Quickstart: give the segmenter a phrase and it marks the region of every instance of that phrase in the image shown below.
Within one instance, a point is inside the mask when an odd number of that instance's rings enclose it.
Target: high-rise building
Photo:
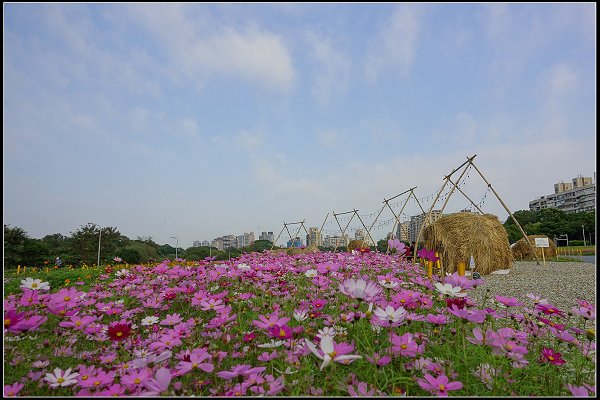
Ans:
[[[322,236],[318,227],[310,227],[308,231],[307,240],[306,238],[307,246],[322,246],[323,244]]]
[[[409,241],[410,239],[409,233],[410,227],[410,223],[408,222],[403,222],[398,225],[397,229],[396,236],[400,241]]]
[[[208,246],[210,246],[210,242],[206,240],[202,242],[202,246],[210,247]]]
[[[262,232],[260,236],[259,235],[259,240],[267,240],[271,242],[272,244],[274,241],[274,237],[273,232]]]
[[[374,244],[370,238],[370,236],[368,235],[366,230],[361,228],[357,228],[355,232],[355,240],[360,240],[366,243],[370,246],[373,246]]]
[[[296,237],[287,242],[287,248],[296,247],[302,247],[303,245],[303,243],[300,237]]]
[[[423,213],[416,216],[412,216],[409,225],[409,236],[410,242],[416,241],[418,235],[422,225],[427,216],[427,213]],[[430,221],[426,221],[423,229],[425,228],[442,217],[441,210],[432,210],[431,212]],[[421,236],[419,242],[422,243],[423,239],[421,232]]]
[[[538,198],[529,202],[529,209],[532,211],[539,211],[543,209],[556,208],[568,213],[585,212],[594,211],[596,208],[596,185],[591,177],[580,177],[573,178],[572,183],[565,183],[561,182],[554,185],[554,189],[555,193]]]
[[[338,236],[337,235],[331,236],[327,235],[323,241],[323,246],[328,247],[335,247],[337,243],[338,248],[339,247],[348,246],[349,242],[349,236],[346,234],[342,234],[344,235]]]
[[[202,245],[200,241],[197,240],[193,242],[193,247],[200,247]]]

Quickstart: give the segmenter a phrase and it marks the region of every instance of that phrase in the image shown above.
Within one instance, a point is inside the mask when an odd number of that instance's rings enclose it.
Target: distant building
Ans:
[[[306,238],[307,246],[315,245],[313,246],[322,246],[323,244],[322,236],[318,227],[310,227],[308,231],[307,240]]]
[[[293,239],[288,241],[287,244],[287,248],[296,247],[301,247],[304,245],[300,237],[296,237]]]
[[[210,242],[206,240],[202,242],[202,246],[210,247],[208,246],[210,246]]]
[[[272,244],[274,241],[274,236],[273,232],[262,232],[260,236],[259,235],[259,240],[267,240],[271,242]]]
[[[338,247],[348,246],[349,242],[349,236],[346,234],[340,236],[334,235],[336,236],[326,236],[323,242],[323,246],[328,247],[335,247],[337,242]]]
[[[532,212],[550,208],[557,208],[567,213],[571,213],[595,211],[596,207],[596,185],[591,177],[580,177],[573,178],[571,183],[561,182],[554,184],[554,193],[549,195],[543,196],[529,202],[529,208]]]
[[[363,241],[368,244],[366,245],[373,246],[374,244],[365,230],[366,229],[358,228],[355,232],[355,240],[359,240]]]
[[[223,251],[224,249],[223,242],[222,238],[217,238],[213,240],[211,244],[211,247],[217,248],[218,250]]]
[[[410,241],[410,235],[409,237],[410,227],[410,223],[408,222],[404,222],[399,224],[397,228],[396,237],[401,241]]]
[[[202,245],[201,242],[196,240],[196,241],[193,242],[193,247],[200,247]]]
[[[409,227],[409,241],[412,242],[417,240],[417,235],[418,235],[422,225],[427,216],[427,213],[423,213],[416,216],[411,216]],[[436,221],[442,217],[442,213],[441,210],[431,210],[431,221],[426,221],[425,228],[431,223]],[[423,240],[422,233],[419,241],[421,244]]]

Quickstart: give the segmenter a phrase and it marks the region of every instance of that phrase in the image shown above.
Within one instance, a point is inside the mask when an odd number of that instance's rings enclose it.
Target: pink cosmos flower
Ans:
[[[392,361],[390,357],[386,355],[382,357],[377,353],[373,353],[373,357],[365,356],[366,359],[372,364],[374,364],[378,366],[383,366],[388,364]]]
[[[239,376],[247,376],[251,374],[256,374],[264,372],[266,369],[266,367],[253,367],[249,365],[241,364],[240,365],[236,365],[229,371],[221,371],[217,373],[217,377],[218,376],[224,379],[230,380]]]
[[[126,374],[121,376],[120,381],[123,384],[128,388],[134,390],[141,389],[146,381],[148,381],[152,376],[151,370],[148,368],[143,368],[139,369],[133,369]]]
[[[514,307],[521,306],[524,304],[517,299],[518,298],[512,297],[506,297],[504,296],[496,295],[495,298],[497,301],[507,307]]]
[[[428,313],[426,317],[426,321],[431,323],[435,325],[442,325],[447,323],[447,319],[446,315],[442,314],[436,314],[436,315]]]
[[[27,289],[23,289],[23,293],[19,301],[19,304],[25,307],[29,306],[34,305],[40,304],[39,297],[39,291],[35,290]]]
[[[589,385],[577,386],[569,384],[567,384],[567,387],[571,393],[574,397],[588,397],[595,393],[595,387],[590,387]]]
[[[193,350],[189,356],[189,361],[181,361],[177,367],[177,375],[182,375],[190,371],[195,368],[201,369],[206,372],[212,372],[214,368],[213,364],[209,362],[212,357],[205,348],[199,348]]]
[[[463,386],[462,382],[457,381],[449,382],[449,378],[445,375],[441,375],[436,378],[429,374],[425,374],[424,379],[417,380],[417,382],[421,388],[422,388],[437,396],[441,396],[445,397],[448,396],[448,391],[453,390],[460,390]]]
[[[317,272],[324,274],[334,271],[338,271],[340,266],[336,263],[330,262],[326,262],[322,263],[319,263],[316,267]]]
[[[211,298],[211,299],[203,301],[200,302],[201,309],[204,311],[216,310],[220,310],[224,308],[225,306],[222,300],[221,299],[217,299]]]
[[[148,390],[141,392],[141,396],[157,396],[168,389],[169,385],[171,381],[171,373],[169,369],[165,368],[160,368],[156,373],[154,378],[150,378],[150,379],[144,382],[144,387]]]
[[[369,280],[365,274],[361,279],[347,279],[341,283],[338,287],[340,291],[347,296],[361,300],[368,301],[372,301],[383,290],[377,284]]]
[[[291,328],[289,326],[285,325],[280,326],[276,324],[269,328],[268,327],[268,331],[271,336],[278,339],[290,339],[293,337],[293,333]]]
[[[418,344],[414,340],[414,335],[410,331],[400,336],[392,333],[390,340],[392,347],[392,352],[396,354],[400,354],[402,356],[411,357],[415,357],[419,352],[419,348]]]
[[[486,320],[486,314],[484,311],[475,309],[471,310],[465,309],[458,309],[454,304],[452,307],[447,309],[450,313],[469,322],[482,323]]]
[[[19,313],[12,309],[5,312],[4,317],[4,328],[10,332],[15,332],[32,331],[36,329],[43,323],[47,321],[47,317],[43,316],[35,315],[29,318],[25,318],[26,313]]]
[[[174,325],[178,324],[183,321],[182,320],[181,315],[177,313],[172,313],[174,314],[167,314],[167,315],[164,320],[159,323],[162,325]]]
[[[373,396],[375,392],[374,388],[371,388],[371,390],[368,390],[368,386],[366,382],[358,382],[358,384],[356,388],[352,385],[348,385],[347,389],[349,394],[353,397],[371,397]]]
[[[97,388],[103,386],[112,384],[115,376],[115,372],[113,371],[107,372],[103,370],[96,370],[94,375],[90,376],[89,379],[84,380],[79,382],[80,386],[86,388]]]
[[[541,351],[541,352],[540,362],[548,362],[555,365],[562,365],[566,362],[562,358],[562,357],[561,353],[557,352],[553,352],[555,351],[553,349],[544,347]]]
[[[555,315],[553,314],[559,315],[564,317],[565,316],[564,312],[561,311],[551,304],[541,304],[541,303],[536,305],[536,309],[537,309],[543,312],[544,314],[549,315]]]
[[[402,307],[399,307],[396,309],[390,305],[387,305],[385,309],[379,307],[374,310],[374,316],[371,322],[376,325],[387,327],[396,327],[402,324],[406,318],[407,314],[406,310]]]
[[[61,321],[58,326],[64,327],[68,327],[73,328],[76,330],[82,330],[88,326],[88,325],[96,320],[96,318],[92,316],[85,316],[81,317],[77,315],[72,315],[68,321]]]
[[[273,312],[268,318],[262,315],[259,315],[259,320],[252,320],[252,324],[259,328],[268,329],[276,325],[283,326],[291,319],[286,317],[280,318],[277,312]]]
[[[17,396],[20,391],[24,386],[24,384],[19,382],[16,382],[11,385],[5,385],[4,388],[4,396],[6,397],[10,397]]]

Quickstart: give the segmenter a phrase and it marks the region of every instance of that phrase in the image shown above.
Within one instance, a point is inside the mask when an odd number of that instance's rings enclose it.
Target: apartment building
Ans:
[[[409,230],[408,234],[410,242],[416,241],[418,235],[422,225],[425,220],[427,216],[427,213],[423,213],[416,216],[411,216],[411,219],[409,223]],[[429,226],[429,224],[435,222],[443,216],[441,210],[432,210],[431,215],[430,221],[425,222],[425,227]],[[421,236],[420,243],[422,243],[423,239]]]
[[[306,238],[307,246],[315,245],[316,246],[323,246],[323,241],[322,236],[318,227],[310,227],[308,231],[307,240]]]
[[[596,207],[596,186],[592,178],[580,176],[572,179],[572,182],[561,182],[554,184],[554,193],[536,199],[529,202],[529,209],[532,211],[539,211],[543,209],[556,208],[568,213],[572,213],[594,211]]]

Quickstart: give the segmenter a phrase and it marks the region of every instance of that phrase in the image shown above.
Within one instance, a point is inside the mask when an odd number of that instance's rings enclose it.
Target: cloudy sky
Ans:
[[[530,200],[553,192],[553,184],[579,175],[594,176],[596,159],[596,7],[594,3],[493,4],[4,4],[3,112],[4,223],[24,228],[35,239],[54,233],[69,234],[88,222],[115,227],[127,237],[151,236],[154,241],[184,247],[222,235],[281,230],[285,221],[320,227],[329,212],[325,233],[340,229],[330,215],[356,209],[369,227],[385,200],[414,186],[418,203],[404,195],[392,201],[395,211],[409,216],[429,207],[445,176],[470,156],[512,211],[527,209]],[[485,211],[506,219],[508,215],[472,169],[460,187]],[[383,210],[373,231],[376,241],[391,229],[392,211]],[[451,197],[445,213],[473,206],[459,193]],[[361,227],[355,217],[347,229]]]

